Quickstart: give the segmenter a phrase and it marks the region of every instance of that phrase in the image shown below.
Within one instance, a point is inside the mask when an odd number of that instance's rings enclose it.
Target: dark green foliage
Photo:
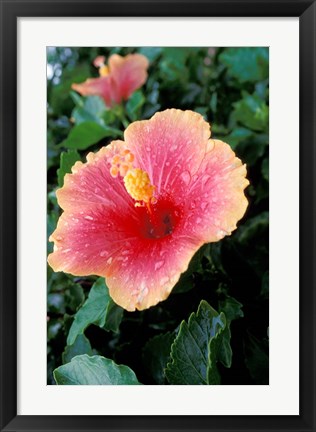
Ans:
[[[147,371],[149,376],[151,376],[157,384],[165,384],[166,380],[165,373],[165,369],[170,358],[171,346],[176,336],[176,332],[169,332],[165,334],[160,334],[149,340],[146,344],[143,351],[143,362]]]
[[[227,68],[227,73],[241,83],[248,82],[257,82],[268,78],[269,66],[269,53],[268,48],[264,47],[256,48],[246,48],[229,48],[223,51],[220,56],[220,60]]]
[[[68,150],[70,151],[61,153],[60,158],[60,168],[57,170],[58,182],[59,187],[62,187],[64,183],[64,178],[65,174],[70,173],[71,173],[71,169],[75,162],[80,160],[80,156],[78,152],[75,150]]]
[[[244,347],[245,361],[246,365],[249,370],[251,376],[256,384],[266,384],[269,379],[269,348],[268,341],[265,337],[261,341],[249,333],[245,337],[244,343]]]
[[[67,342],[68,345],[72,345],[79,334],[83,334],[84,331],[89,325],[94,324],[107,330],[118,331],[120,323],[123,313],[123,309],[115,304],[109,295],[108,289],[103,278],[99,278],[94,284],[91,289],[88,297],[86,301],[76,314],[68,335]]]
[[[94,144],[98,143],[102,139],[110,136],[114,138],[118,136],[122,137],[122,131],[107,126],[103,126],[99,124],[92,121],[85,121],[75,126],[74,126],[69,135],[60,145],[61,147],[65,147],[70,149],[85,150]]]
[[[89,340],[82,334],[79,334],[72,345],[70,345],[66,346],[64,351],[62,355],[63,364],[69,363],[72,359],[74,357],[78,355],[84,354],[93,355],[93,351],[90,344]]]
[[[181,277],[167,300],[143,312],[126,312],[114,303],[103,278],[91,277],[80,278],[47,269],[47,330],[48,384],[154,384],[158,385],[189,384],[261,385],[269,383],[269,201],[269,49],[264,47],[212,48],[145,47],[137,48],[94,48],[49,48],[47,55],[50,71],[47,87],[48,106],[47,113],[47,167],[48,171],[47,228],[48,237],[55,230],[61,211],[56,199],[56,189],[63,186],[65,174],[70,173],[74,163],[79,160],[84,161],[88,152],[95,151],[115,139],[122,139],[124,130],[130,122],[150,118],[155,112],[170,108],[189,109],[200,113],[211,125],[212,137],[229,143],[236,154],[247,166],[247,174],[250,184],[246,191],[249,204],[246,214],[238,224],[238,229],[220,242],[205,245],[194,255],[187,270]],[[147,56],[150,62],[147,82],[122,105],[109,108],[99,96],[82,97],[70,88],[73,82],[79,83],[90,77],[97,77],[98,73],[91,63],[97,55],[109,56],[114,53],[125,54],[139,52]],[[48,253],[52,253],[53,245],[48,242]]]

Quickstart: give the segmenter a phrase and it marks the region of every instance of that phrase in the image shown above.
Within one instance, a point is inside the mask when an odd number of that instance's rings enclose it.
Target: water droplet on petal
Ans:
[[[113,259],[111,256],[107,261],[107,264],[111,265],[110,264],[112,263]],[[114,279],[114,278],[113,277],[113,279]]]
[[[222,230],[218,230],[217,232],[217,236],[220,240],[221,239],[226,235],[226,232]]]
[[[203,176],[202,180],[202,184],[204,187],[207,186],[211,179],[211,177],[207,174]]]
[[[191,178],[191,176],[189,172],[188,171],[184,171],[180,176],[181,180],[187,185],[189,185]]]
[[[100,252],[100,256],[103,257],[107,255],[108,253],[108,251],[104,250]]]
[[[160,285],[162,286],[166,284],[169,280],[169,277],[166,276],[164,277],[160,280]]]
[[[207,206],[208,208],[208,203],[206,202],[202,202],[201,204],[201,208],[202,210],[206,210]]]
[[[155,263],[155,268],[154,266],[155,270],[156,271],[162,267],[164,263],[164,261],[159,261]]]

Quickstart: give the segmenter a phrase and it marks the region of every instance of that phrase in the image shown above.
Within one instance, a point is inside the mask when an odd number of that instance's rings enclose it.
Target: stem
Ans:
[[[125,129],[129,126],[130,123],[126,117],[124,113],[124,106],[120,105],[117,105],[116,108],[116,113],[121,122]]]
[[[123,113],[121,117],[120,118],[120,119],[125,129],[129,126],[130,123],[128,121],[124,115]]]

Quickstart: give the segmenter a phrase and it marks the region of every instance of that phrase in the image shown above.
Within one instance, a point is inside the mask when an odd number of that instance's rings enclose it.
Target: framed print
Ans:
[[[168,2],[62,2],[1,1],[1,162],[1,430],[222,430],[315,430],[315,357],[314,247],[315,44],[315,2]]]

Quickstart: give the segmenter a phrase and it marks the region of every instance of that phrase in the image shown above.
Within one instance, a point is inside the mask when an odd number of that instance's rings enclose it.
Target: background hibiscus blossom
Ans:
[[[85,82],[78,84],[72,84],[72,88],[84,96],[95,95],[99,96],[103,98],[107,106],[121,103],[122,100],[126,100],[131,96],[133,92],[139,88],[145,83],[147,76],[147,71],[149,64],[148,59],[144,56],[140,54],[129,54],[124,57],[114,54],[109,57],[107,66],[105,63],[105,56],[99,56],[94,59],[94,65],[99,68],[100,78],[88,78]]]

